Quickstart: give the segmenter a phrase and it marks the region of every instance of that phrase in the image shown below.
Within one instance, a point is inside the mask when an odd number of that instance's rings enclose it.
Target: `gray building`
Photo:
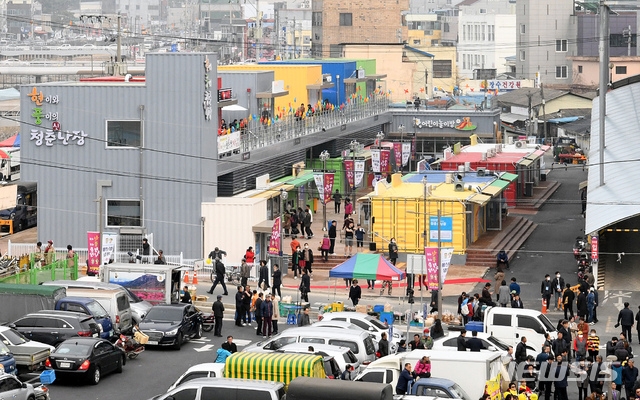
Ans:
[[[611,13],[609,17],[610,35],[610,56],[614,57],[621,56],[637,56],[635,27],[637,16],[635,12],[630,12],[616,11],[616,13]],[[583,38],[577,41],[577,56],[599,56],[598,44],[599,30],[599,15],[592,13],[579,13],[578,18],[577,38]]]
[[[146,82],[89,82],[40,84],[21,87],[21,109],[25,118],[21,126],[22,146],[22,180],[36,182],[38,186],[38,233],[42,241],[53,239],[58,246],[69,244],[86,248],[88,231],[98,231],[100,223],[106,232],[117,232],[134,244],[142,235],[153,233],[155,247],[163,249],[167,255],[182,253],[188,258],[202,257],[202,231],[201,202],[214,201],[217,193],[216,134],[218,119],[216,55],[201,53],[153,53],[146,56]]]
[[[516,18],[517,32],[516,75],[516,79],[535,79],[539,71],[541,82],[548,86],[556,86],[566,87],[572,83],[571,61],[567,57],[576,55],[577,24],[573,0],[517,0],[516,5]]]

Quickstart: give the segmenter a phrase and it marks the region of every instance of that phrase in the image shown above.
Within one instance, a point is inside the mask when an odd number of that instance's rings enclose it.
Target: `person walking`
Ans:
[[[556,361],[557,365],[556,367],[554,385],[554,398],[557,400],[568,400],[567,388],[568,386],[568,376],[570,371],[568,363],[563,363],[562,355],[556,355]]]
[[[579,293],[576,299],[576,313],[579,318],[582,318],[586,320],[588,311],[587,303],[587,299],[585,291],[581,288]]]
[[[272,293],[276,296],[276,291],[278,296],[282,296],[281,292],[282,278],[282,273],[279,268],[279,264],[274,264],[272,278],[273,285],[272,289]]]
[[[354,233],[356,238],[356,252],[360,252],[364,250],[363,249],[364,237],[366,233],[365,229],[363,229],[360,223],[358,223]]]
[[[311,239],[313,237],[313,233],[311,229],[311,225],[313,222],[313,217],[312,212],[308,204],[306,207],[304,221],[304,226],[305,232],[307,236],[307,239]]]
[[[272,321],[272,325],[273,329],[272,334],[274,335],[278,334],[278,321],[280,312],[279,310],[279,306],[280,296],[276,295],[273,295],[272,298],[273,310]]]
[[[211,288],[207,293],[212,294],[219,282],[220,283],[224,291],[223,295],[228,295],[228,293],[224,277],[225,279],[226,270],[224,265],[219,258],[215,258],[215,271],[216,275],[215,279]]]
[[[305,307],[302,312],[298,317],[297,325],[300,327],[310,325],[310,320],[309,311],[310,311],[309,307]]]
[[[595,297],[594,290],[592,287],[587,295],[587,317],[586,322],[592,325],[595,324],[593,316],[594,315],[595,301]]]
[[[388,294],[390,297],[392,294],[392,287],[393,289],[392,281],[390,280],[383,280],[381,287],[380,294],[380,296],[382,296],[384,292],[385,288],[387,288]],[[371,288],[373,289],[375,284],[375,280],[371,280]]]
[[[514,355],[516,363],[519,364],[525,362],[527,358],[527,348],[526,344],[527,340],[526,337],[522,336],[520,342],[517,344]]]
[[[342,201],[342,196],[339,191],[340,190],[336,189],[334,194],[332,197],[334,201],[334,213],[336,214],[340,214],[341,203]]]
[[[246,258],[243,258],[241,263],[240,270],[241,284],[243,287],[246,286],[250,277],[251,270],[251,266],[247,263]]]
[[[224,313],[225,308],[222,302],[222,295],[218,295],[216,301],[212,305],[212,309],[214,316],[215,325],[214,326],[214,336],[218,337],[222,337],[221,331],[222,329]],[[238,325],[238,318],[236,315],[236,325]],[[237,301],[236,304],[237,306]]]
[[[311,278],[313,276],[312,265],[314,261],[314,256],[313,252],[308,243],[304,243],[304,249],[302,250],[305,263],[304,269],[306,269]]]
[[[560,272],[556,270],[555,277],[551,284],[552,289],[554,293],[554,308],[556,311],[559,310],[560,299],[562,298],[562,294],[565,287],[565,282],[563,277],[562,279]],[[551,308],[548,306],[549,310]]]
[[[593,317],[593,322],[596,323],[598,323],[597,313],[597,309],[599,304],[599,297],[598,292],[595,286],[591,286],[592,291],[593,289],[594,297]]]
[[[268,291],[269,287],[269,267],[267,266],[267,262],[264,260],[260,260],[259,274],[259,278],[258,287],[265,291]]]
[[[638,306],[639,311],[637,312],[635,316],[636,328],[638,336],[639,344],[640,342],[640,306]]]
[[[353,222],[350,221],[345,228],[345,242],[344,253],[345,257],[351,257],[351,256],[353,252],[353,246],[354,234],[355,230]]]
[[[389,355],[389,343],[387,339],[387,335],[384,331],[381,335],[381,339],[379,343],[378,351],[380,355],[379,357],[381,358],[386,356]]]
[[[496,273],[494,275],[495,285],[497,298],[496,299],[498,303],[502,304],[502,302],[500,302],[500,296],[499,289],[501,286],[505,278],[505,275],[502,268],[498,265]]]
[[[634,323],[634,316],[633,312],[629,308],[629,302],[624,302],[624,308],[618,313],[617,323],[614,328],[618,328],[622,324],[622,333],[624,333],[626,340],[630,343],[632,343],[631,329]]]
[[[350,217],[353,212],[353,205],[349,197],[345,198],[344,217],[346,219]]]
[[[262,335],[263,322],[262,305],[264,302],[263,298],[263,294],[264,293],[260,292],[253,306],[256,323],[257,323],[256,334],[258,336]]]
[[[588,376],[587,372],[588,370],[586,360],[582,360],[572,366],[572,371],[574,374],[578,390],[578,400],[587,400],[588,384]],[[620,400],[619,396],[617,400]]]
[[[242,301],[242,309],[244,313],[242,316],[243,321],[242,326],[250,326],[252,321],[251,306],[252,297],[251,294],[250,286],[246,285],[243,291],[242,296],[243,294]]]
[[[352,284],[349,290],[349,293],[348,298],[352,300],[354,306],[358,305],[358,303],[361,297],[361,288],[358,284],[358,280],[353,278],[352,283]]]
[[[600,343],[600,339],[595,329],[591,329],[588,337],[587,338],[587,346],[588,356],[593,360],[599,353]]]
[[[540,290],[543,301],[544,302],[546,303],[546,307],[551,310],[550,298],[551,300],[551,295],[553,292],[553,288],[552,290],[550,275],[546,274],[544,279],[541,284],[541,288]]]
[[[235,325],[240,327],[246,325],[242,323],[242,319],[246,318],[246,313],[244,310],[243,299],[244,301],[244,287],[240,285],[237,288],[237,293],[235,294],[236,310],[235,321]]]
[[[262,320],[263,324],[262,330],[263,338],[271,337],[273,328],[272,323],[272,319],[274,311],[273,304],[271,298],[271,294],[267,294],[265,301],[262,302],[261,307]]]
[[[521,288],[517,281],[516,277],[512,277],[511,280],[511,282],[509,286],[509,290],[512,295],[515,294],[520,295]],[[515,293],[512,292],[516,291],[515,292]]]
[[[568,320],[574,317],[573,304],[575,300],[575,293],[571,290],[571,286],[567,283],[565,286],[565,289],[562,296],[562,300],[564,311],[564,318]]]
[[[329,228],[328,232],[328,236],[330,241],[329,254],[333,255],[335,250],[335,243],[337,235],[337,221],[333,220]]]
[[[398,246],[397,246],[395,238],[391,238],[391,239],[388,246],[389,255],[389,259],[391,263],[392,263],[395,267],[398,256]]]
[[[622,370],[622,384],[625,390],[628,399],[633,398],[635,390],[635,386],[638,379],[639,372],[638,368],[634,366],[634,359],[629,359],[626,366]]]
[[[223,256],[227,257],[227,253],[223,250],[222,250],[217,247],[215,247],[214,250],[213,250],[209,253],[208,258],[214,261],[217,259],[218,259],[222,260]]]
[[[307,270],[303,268],[302,272],[301,281],[299,286],[299,290],[301,294],[301,300],[308,303],[309,302],[308,295],[309,291],[310,293],[310,278]]]
[[[331,242],[329,238],[328,234],[324,234],[320,247],[321,255],[324,261],[328,263],[328,256],[330,252],[331,246]]]

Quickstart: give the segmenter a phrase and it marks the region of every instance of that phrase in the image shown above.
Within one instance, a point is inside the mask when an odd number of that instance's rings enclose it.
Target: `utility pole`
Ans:
[[[600,11],[599,54],[599,70],[600,74],[599,89],[599,156],[598,164],[599,166],[599,185],[602,186],[605,184],[604,171],[604,164],[605,132],[606,126],[605,122],[606,114],[606,95],[608,88],[608,79],[607,72],[609,60],[609,8],[604,0],[600,0],[599,13]]]
[[[527,92],[528,102],[528,121],[527,132],[527,136],[531,136],[533,122],[533,118],[532,101],[533,92],[529,92],[528,94]]]
[[[297,47],[296,38],[297,34],[296,29],[296,17],[294,17],[293,22],[293,38],[294,52],[293,57],[294,59],[297,58]]]
[[[437,295],[438,307],[438,318],[442,319],[442,313],[443,309],[442,300],[442,288],[443,290],[442,274],[441,246],[441,201],[438,201],[437,219],[438,229],[437,247],[438,249],[438,291]]]
[[[542,105],[543,113],[543,129],[545,142],[546,144],[547,136],[547,130],[546,111],[546,105],[545,107],[546,101],[545,101],[543,85],[544,84],[540,83],[540,92]]]
[[[628,46],[627,56],[631,56],[631,52],[632,34],[631,25],[628,25],[628,28],[623,30],[623,38],[624,36],[627,40],[627,48]]]

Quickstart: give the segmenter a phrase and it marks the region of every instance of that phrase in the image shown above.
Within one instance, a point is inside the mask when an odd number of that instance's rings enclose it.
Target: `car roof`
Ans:
[[[68,296],[58,300],[61,301],[66,300],[70,300],[83,303],[85,304],[93,302],[97,302],[95,299],[87,297],[75,296]]]
[[[333,334],[345,336],[360,336],[364,335],[368,337],[369,333],[363,330],[352,330],[340,328],[328,327],[316,327],[309,325],[310,326],[305,326],[287,329],[280,334],[283,335],[286,333],[292,333],[298,335],[313,333],[323,334]]]
[[[42,310],[27,314],[21,318],[29,316],[53,316],[70,318],[85,319],[92,319],[91,316],[83,313],[70,311],[54,310]]]
[[[89,289],[93,288],[103,290],[119,290],[121,291],[126,289],[120,285],[98,281],[76,280],[58,280],[56,281],[44,282],[43,285],[52,286],[61,286],[66,288],[81,289],[85,288]]]
[[[329,327],[326,325],[331,325],[335,327],[347,328],[351,328],[355,327],[359,329],[363,329],[352,323],[344,321],[328,320],[323,320],[313,323],[312,326],[323,327]]]
[[[225,366],[225,363],[202,363],[200,364],[194,365],[188,368],[185,372],[186,373],[192,372],[209,371],[215,371],[224,370]]]
[[[90,287],[86,287],[79,288],[77,287],[67,288],[67,293],[71,292],[72,294],[77,293],[89,295],[93,297],[98,297],[102,298],[111,297],[110,295],[123,293],[123,290],[117,289],[118,290],[100,289],[93,289]]]
[[[80,336],[76,337],[70,338],[61,343],[73,342],[82,343],[92,344],[93,345],[100,342],[105,342],[110,343],[110,342],[104,339],[100,338],[86,337],[81,337]]]
[[[285,385],[281,382],[247,379],[219,378],[197,378],[183,383],[177,387],[181,388],[188,387],[213,386],[219,387],[221,386],[235,388],[243,388],[270,389],[274,389],[276,390]]]
[[[292,343],[283,346],[277,350],[287,350],[292,349],[290,350],[302,349],[306,350],[310,346],[312,346],[316,352],[322,351],[323,352],[346,353],[351,350],[347,347],[341,346],[337,346],[325,344],[307,343]]]
[[[152,309],[161,308],[179,308],[183,309],[192,305],[188,303],[172,303],[170,304],[158,304],[153,306]]]
[[[365,320],[365,319],[369,319],[374,318],[370,316],[370,315],[362,313],[354,312],[333,312],[329,313],[323,314],[323,319],[327,319],[331,320],[335,317],[340,317],[353,318]]]

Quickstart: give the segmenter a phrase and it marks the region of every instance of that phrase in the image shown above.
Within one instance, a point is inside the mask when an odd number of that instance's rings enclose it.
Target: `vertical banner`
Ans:
[[[380,151],[380,172],[383,173],[389,173],[390,171],[390,152],[388,149],[384,149]]]
[[[358,187],[360,186],[363,180],[364,175],[365,161],[363,160],[356,160],[355,163],[355,186]]]
[[[441,259],[441,271],[442,283],[444,284],[448,270],[450,266],[451,261],[454,249],[453,247],[443,247],[445,248],[441,248],[440,257],[441,255],[440,261]]]
[[[425,247],[425,255],[427,278],[427,286],[428,290],[438,290],[438,251],[437,247]]]
[[[398,142],[394,142],[393,144],[394,154],[396,169],[400,169],[403,164],[402,163],[403,159],[402,157],[402,153],[403,143]]]
[[[326,172],[324,175],[324,204],[328,203],[331,200],[334,180],[335,175],[335,171],[330,171],[332,172]]]
[[[280,251],[281,251],[280,246],[280,240],[281,230],[280,217],[277,217],[274,221],[271,237],[269,243],[268,253],[274,255],[279,255]]]
[[[354,187],[354,164],[353,160],[349,160],[345,159],[343,162],[344,164],[347,181],[349,185],[349,189]]]
[[[599,237],[596,235],[591,237],[591,256],[592,260],[597,261],[598,261],[599,257]]]
[[[102,239],[102,243],[101,262],[103,265],[109,263],[111,259],[115,259],[116,244],[118,235],[114,233],[103,233]]]
[[[372,167],[372,171],[378,175],[381,171],[381,159],[380,150],[374,149],[372,149],[371,152]]]
[[[324,201],[325,197],[324,188],[324,180],[323,171],[321,170],[315,170],[314,168],[313,172],[314,180],[316,187],[318,191],[318,197],[320,201]]]
[[[100,259],[100,237],[99,232],[87,232],[88,248],[88,253],[87,262],[88,272],[94,274],[98,272],[98,269],[101,264]]]
[[[409,159],[411,152],[411,143],[402,143],[402,166],[406,166],[409,160]]]

